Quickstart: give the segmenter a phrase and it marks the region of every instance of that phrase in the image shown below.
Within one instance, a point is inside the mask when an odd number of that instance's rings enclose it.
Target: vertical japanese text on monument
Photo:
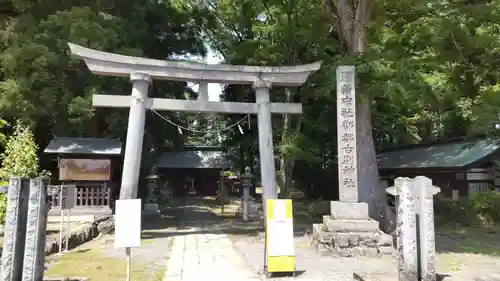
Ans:
[[[355,109],[354,87],[353,80],[354,72],[350,71],[343,71],[339,73],[338,106],[338,124],[340,125],[339,132],[339,157],[341,157],[339,160],[341,184],[346,188],[355,188],[357,180],[356,170],[357,160],[356,154]]]

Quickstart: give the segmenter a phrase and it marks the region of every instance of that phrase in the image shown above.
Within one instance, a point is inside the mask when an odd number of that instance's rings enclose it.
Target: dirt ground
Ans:
[[[55,255],[48,257],[46,264],[47,269],[45,275],[47,277],[76,277],[81,276],[89,278],[92,281],[111,281],[124,280],[126,271],[126,262],[124,249],[116,249],[114,246],[114,238],[112,234],[102,236],[78,247],[62,255]],[[172,236],[176,231],[178,224],[178,215],[180,203],[176,203],[162,209],[161,216],[143,217],[142,228],[141,247],[131,249],[131,279],[135,281],[159,281],[163,280],[166,268],[166,264],[172,240]]]
[[[322,221],[321,214],[327,214],[329,210],[319,202],[310,203],[304,202],[294,202],[294,223],[296,258],[297,269],[302,273],[296,278],[311,280],[339,280],[343,277],[351,277],[354,272],[364,276],[368,276],[373,280],[397,280],[396,271],[396,259],[392,256],[385,256],[381,258],[372,258],[368,257],[352,258],[324,257],[318,256],[309,245],[309,239],[304,234],[311,225]],[[451,281],[468,281],[480,277],[489,277],[500,273],[500,247],[499,230],[490,229],[446,227],[436,229],[436,244],[437,258],[436,265],[440,280]],[[225,221],[233,221],[233,224],[245,228],[253,228],[249,231],[230,235],[234,244],[253,266],[257,272],[262,269],[264,256],[264,236],[261,222],[252,222],[244,224],[235,213],[240,203],[239,199],[233,199],[230,204],[225,206],[226,214],[220,215],[220,206],[216,203],[210,202],[210,198],[205,198],[210,206],[214,209],[214,213],[218,215]]]

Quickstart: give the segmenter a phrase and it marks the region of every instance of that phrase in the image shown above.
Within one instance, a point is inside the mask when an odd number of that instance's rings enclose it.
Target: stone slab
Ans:
[[[9,186],[7,196],[7,202],[4,235],[4,240],[1,259],[0,277],[0,281],[17,281],[21,280],[24,254],[24,248],[26,233],[26,225],[28,204],[29,192],[29,181],[18,177],[12,177],[9,182]]]
[[[352,220],[370,220],[369,213],[368,204],[363,202],[357,203],[351,203],[336,201],[331,201],[330,204],[331,215],[333,219]]]
[[[372,220],[337,220],[329,218],[329,219],[324,220],[324,224],[329,231],[336,232],[375,232],[379,231],[379,225],[378,221]]]
[[[367,240],[373,240],[374,244],[381,245],[388,245],[387,234],[372,232],[332,232],[325,229],[323,224],[313,224],[313,237],[321,243],[331,243],[332,239],[341,240],[347,240],[345,241],[354,240],[360,241]]]
[[[44,272],[46,232],[48,212],[48,205],[46,201],[46,191],[41,178],[30,179],[30,190],[28,206],[27,223],[27,230],[23,264],[22,281],[27,281],[42,280]]]

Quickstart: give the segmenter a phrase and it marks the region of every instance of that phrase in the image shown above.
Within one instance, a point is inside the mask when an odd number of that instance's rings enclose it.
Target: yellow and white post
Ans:
[[[266,208],[266,249],[267,273],[286,272],[295,273],[294,233],[293,232],[293,222],[292,199],[267,199],[265,204]]]

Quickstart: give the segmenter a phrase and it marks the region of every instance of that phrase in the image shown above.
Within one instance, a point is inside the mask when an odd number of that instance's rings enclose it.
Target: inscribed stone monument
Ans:
[[[337,70],[337,124],[338,158],[338,171],[339,201],[331,201],[331,216],[324,216],[322,224],[313,224],[313,230],[311,241],[322,254],[334,254],[344,256],[351,256],[381,254],[389,254],[393,253],[391,236],[380,231],[378,222],[369,218],[368,203],[359,202],[358,191],[358,175],[357,170],[358,166],[357,147],[356,124],[355,66],[339,66]]]
[[[30,179],[30,185],[28,209],[27,220],[27,231],[26,235],[24,255],[22,275],[22,281],[42,280],[44,272],[46,232],[48,211],[50,210],[46,200],[47,192],[44,186],[42,178]]]
[[[397,197],[397,241],[398,277],[400,281],[436,281],[435,256],[435,235],[433,201],[433,196],[441,190],[437,187],[433,186],[431,180],[423,176],[419,176],[413,179],[405,178],[396,178],[394,186],[386,189],[389,194]]]
[[[337,70],[337,133],[338,155],[339,198],[341,202],[352,203],[358,203],[357,155],[356,134],[356,117],[355,78],[355,70],[353,66],[340,66]]]
[[[24,250],[26,235],[26,225],[28,204],[29,192],[29,181],[18,177],[12,177],[9,181],[9,185],[7,195],[7,205],[5,221],[4,238],[1,261],[0,281],[17,281],[21,280],[24,254]]]

